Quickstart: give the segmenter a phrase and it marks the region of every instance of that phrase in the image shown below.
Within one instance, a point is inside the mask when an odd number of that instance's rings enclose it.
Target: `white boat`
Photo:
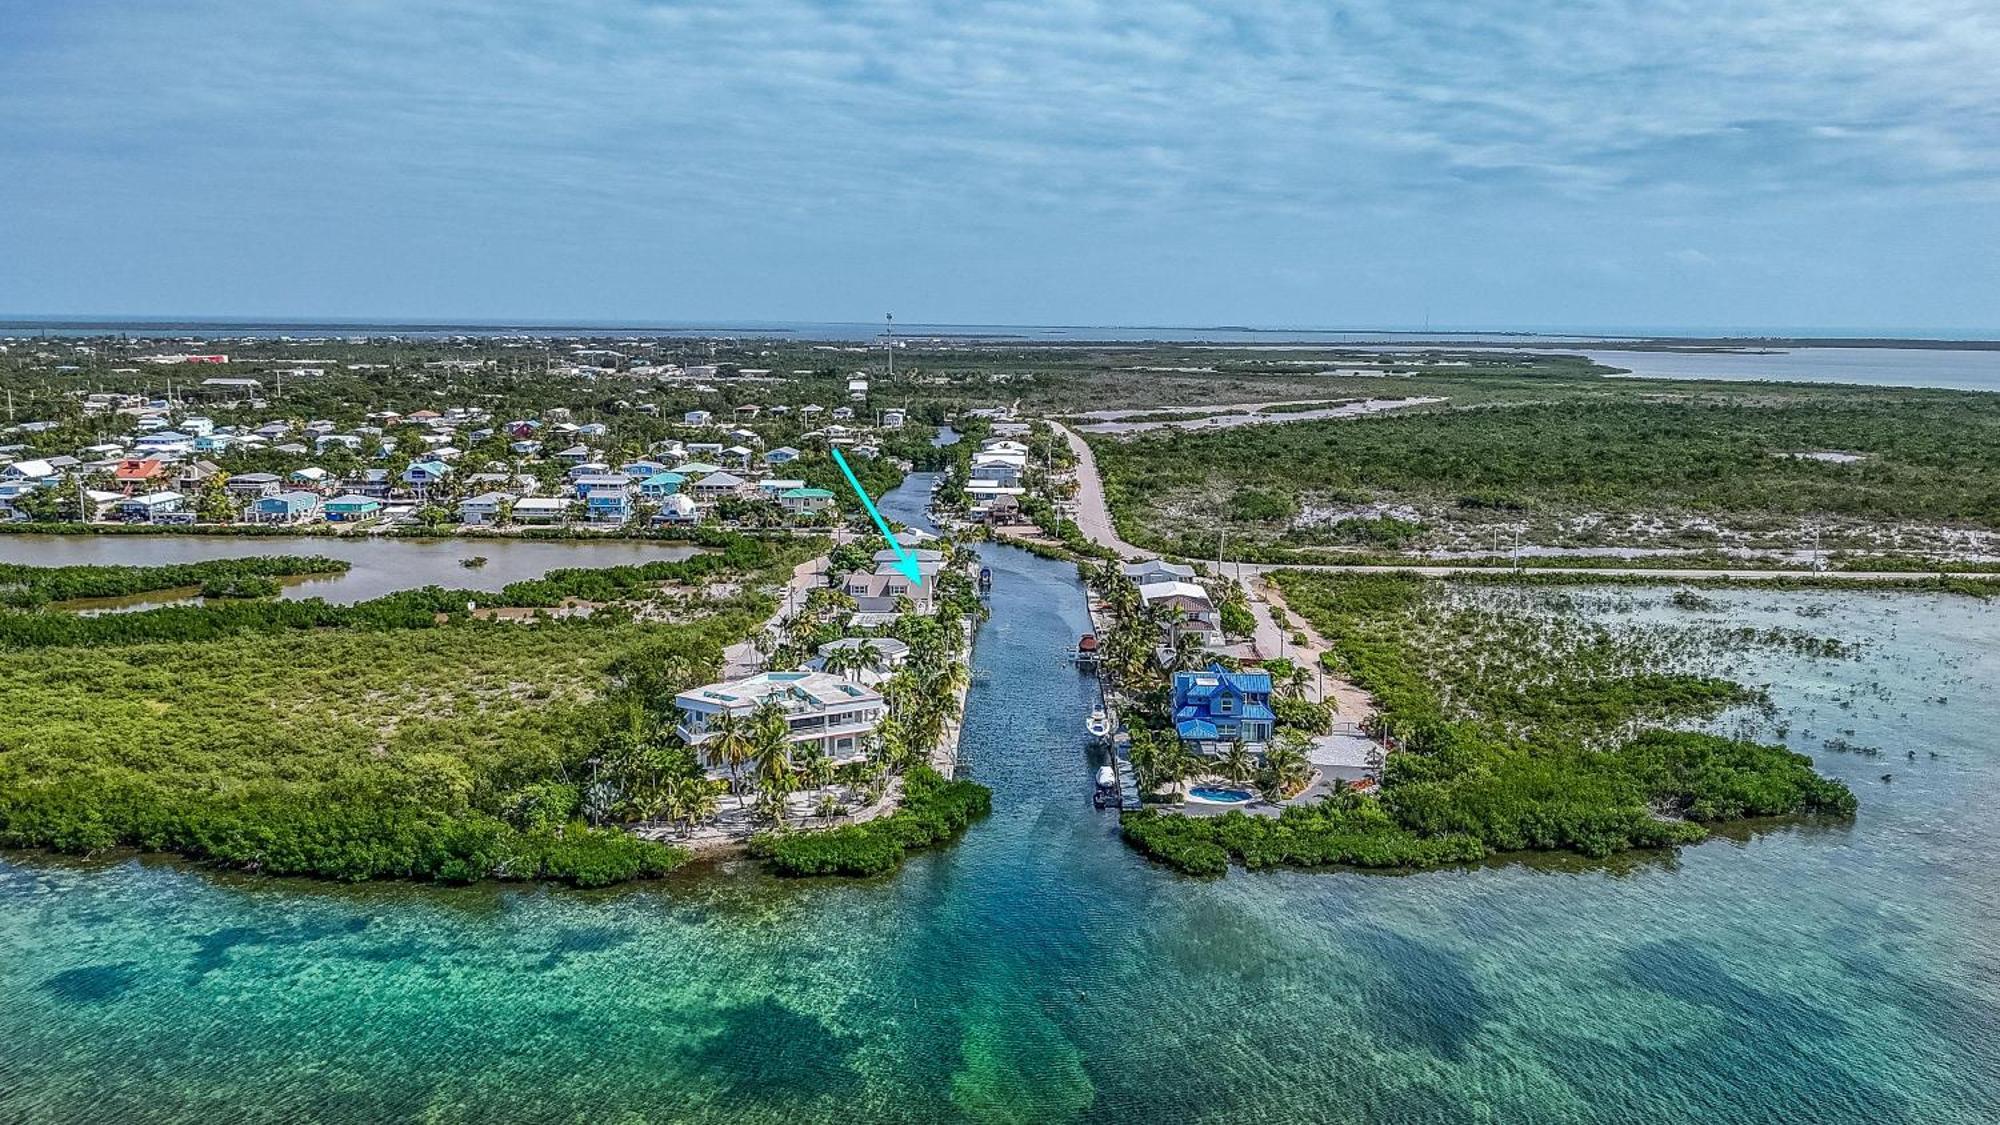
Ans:
[[[1111,725],[1109,717],[1103,707],[1094,709],[1086,724],[1086,729],[1094,738],[1106,738],[1111,732]]]
[[[1109,765],[1099,766],[1096,776],[1092,800],[1095,808],[1101,809],[1121,803],[1122,799],[1119,782],[1115,769]]]

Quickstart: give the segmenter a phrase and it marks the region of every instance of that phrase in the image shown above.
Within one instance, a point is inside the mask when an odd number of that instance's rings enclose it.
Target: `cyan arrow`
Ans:
[[[921,588],[922,578],[918,560],[905,546],[896,539],[875,505],[848,465],[837,447],[829,447],[834,460],[873,521],[897,557],[896,567],[916,587]]]

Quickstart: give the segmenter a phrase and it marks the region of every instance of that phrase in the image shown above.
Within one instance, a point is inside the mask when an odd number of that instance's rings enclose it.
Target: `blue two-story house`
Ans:
[[[1179,738],[1195,752],[1216,754],[1238,740],[1255,748],[1271,740],[1275,718],[1270,706],[1271,678],[1267,672],[1228,672],[1213,664],[1208,670],[1175,673],[1172,686],[1174,721]]]
[[[414,495],[420,498],[427,497],[431,488],[442,483],[451,471],[449,465],[436,461],[417,461],[409,465],[402,475],[402,481]]]

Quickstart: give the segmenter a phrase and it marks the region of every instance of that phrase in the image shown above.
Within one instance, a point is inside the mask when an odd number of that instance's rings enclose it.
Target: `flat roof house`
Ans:
[[[462,523],[470,525],[491,525],[499,522],[503,513],[515,498],[510,494],[496,491],[483,493],[462,501],[459,507],[459,515]]]
[[[184,505],[184,497],[177,492],[163,491],[126,497],[119,505],[119,512],[125,519],[146,522],[152,522],[164,515],[179,512]]]
[[[517,500],[513,508],[513,519],[518,523],[548,524],[561,522],[566,518],[569,505],[564,499],[549,497],[545,498],[531,497]]]
[[[250,515],[256,522],[288,524],[308,519],[319,511],[321,506],[321,497],[310,491],[297,490],[259,497],[252,503]]]
[[[677,730],[711,772],[723,766],[707,755],[714,740],[713,722],[724,714],[746,719],[767,701],[776,704],[786,718],[789,742],[796,748],[814,747],[838,763],[864,759],[868,740],[886,714],[883,696],[868,687],[828,673],[809,671],[772,671],[733,681],[712,684],[680,693],[675,700],[683,716]]]
[[[351,493],[347,493],[324,502],[323,509],[326,518],[331,522],[355,522],[375,517],[383,510],[383,501],[375,497]]]

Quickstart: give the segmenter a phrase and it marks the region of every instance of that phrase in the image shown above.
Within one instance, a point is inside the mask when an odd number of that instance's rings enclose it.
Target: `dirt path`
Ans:
[[[1636,566],[1618,567],[1572,567],[1538,566],[1521,570],[1534,573],[1594,575],[1608,577],[1655,577],[1666,583],[1679,579],[1758,579],[1771,578],[1846,579],[1882,582],[1906,582],[1938,577],[1937,571],[1817,571],[1805,569],[1682,569]],[[1079,434],[1056,422],[1048,423],[1065,437],[1077,457],[1077,524],[1087,539],[1114,550],[1126,559],[1151,558],[1158,555],[1124,542],[1118,535],[1105,502],[1101,477],[1087,442]],[[1407,572],[1439,577],[1501,573],[1505,567],[1425,564],[1414,560],[1408,564],[1284,564],[1228,563],[1231,573],[1247,578],[1283,569],[1331,572]],[[1945,578],[1991,578],[1995,575],[1976,572],[1945,572]]]
[[[1316,671],[1314,681],[1308,689],[1308,696],[1316,701],[1332,700],[1337,717],[1342,721],[1364,724],[1376,714],[1377,709],[1371,696],[1357,685],[1322,670],[1321,658],[1331,647],[1302,616],[1291,610],[1284,600],[1281,589],[1264,574],[1256,574],[1245,584],[1253,613],[1258,619],[1258,651],[1263,656],[1281,655]],[[1273,610],[1284,612],[1289,626],[1277,651],[1264,647],[1267,624],[1275,642],[1279,634]],[[1298,636],[1304,636],[1304,644],[1298,643]]]

